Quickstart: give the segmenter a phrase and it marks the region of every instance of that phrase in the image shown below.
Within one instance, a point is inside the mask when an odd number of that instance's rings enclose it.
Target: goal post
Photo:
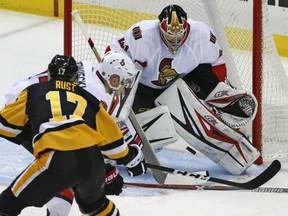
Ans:
[[[64,55],[72,55],[72,13],[72,0],[64,0]]]
[[[262,126],[260,128],[259,125],[262,125],[262,85],[261,86],[262,78],[262,72],[264,68],[262,66],[262,54],[263,40],[258,38],[263,38],[263,28],[262,22],[263,24],[262,16],[263,12],[262,11],[262,0],[260,1],[254,0],[253,7],[253,13],[252,17],[253,25],[252,37],[253,41],[252,57],[252,90],[254,94],[257,99],[259,105],[258,108],[257,113],[253,122],[252,133],[253,134],[252,138],[252,142],[255,147],[263,154],[262,137]],[[262,164],[263,162],[262,154],[256,161],[257,164]]]
[[[76,23],[72,19],[71,14],[72,10],[78,10],[101,57],[113,37],[123,34],[132,24],[149,19],[155,19],[164,7],[170,4],[179,4],[187,13],[189,18],[207,23],[214,30],[224,54],[224,58],[227,65],[229,79],[233,85],[253,92],[258,100],[259,108],[251,130],[251,136],[254,144],[260,151],[263,158],[288,156],[288,80],[277,52],[270,26],[268,10],[268,0],[179,0],[175,1],[169,0],[147,0],[143,1],[135,0],[65,0],[64,27],[64,54],[71,54],[78,60],[88,60],[97,64],[97,60]],[[257,162],[262,164],[262,157]]]

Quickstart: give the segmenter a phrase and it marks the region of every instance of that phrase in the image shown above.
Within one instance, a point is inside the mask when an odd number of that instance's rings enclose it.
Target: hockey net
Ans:
[[[267,0],[255,0],[255,4],[259,4],[253,12],[253,0],[179,0],[175,1],[167,0],[147,0],[143,1],[131,0],[73,0],[70,9],[70,4],[71,0],[65,0],[65,54],[71,54],[72,53],[77,60],[88,60],[97,64],[97,60],[88,45],[79,27],[71,19],[71,10],[78,10],[93,41],[100,55],[103,55],[104,51],[111,40],[114,36],[123,34],[131,25],[140,21],[150,19],[157,19],[157,16],[166,5],[175,4],[182,6],[190,18],[207,23],[215,32],[221,47],[224,51],[224,55],[228,70],[230,80],[235,86],[249,90],[259,90],[255,93],[259,99],[259,112],[253,125],[253,143],[261,150],[263,158],[288,156],[288,98],[287,94],[288,90],[288,81],[282,65],[277,53],[270,27],[267,4]],[[258,35],[253,39],[253,28],[259,31]],[[257,25],[257,19],[253,19],[257,13],[260,18]],[[72,35],[70,35],[70,26],[72,22]],[[254,77],[254,85],[252,81]]]

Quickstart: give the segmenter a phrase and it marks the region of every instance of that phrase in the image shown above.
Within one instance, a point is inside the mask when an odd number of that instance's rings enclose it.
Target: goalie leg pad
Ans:
[[[145,112],[137,114],[136,116],[145,134],[150,142],[151,146],[154,151],[162,148],[167,145],[174,143],[178,140],[176,131],[169,111],[167,106],[159,106]],[[142,146],[141,141],[129,119],[128,118],[125,122],[121,121],[117,122],[117,123],[121,130],[124,137],[125,142],[129,143],[133,143],[139,145],[140,147]]]
[[[177,141],[177,134],[169,111],[167,106],[159,106],[144,112],[136,115],[146,135],[150,142],[151,146],[154,150],[160,149],[167,145],[171,144]]]
[[[246,137],[240,132],[231,128],[217,118],[217,116],[197,98],[193,92],[182,79],[178,79],[155,100],[156,105],[167,105],[172,117],[177,133],[190,145],[205,155],[217,164],[232,174],[237,175],[241,174],[244,171],[258,158],[260,154],[257,149],[255,149]]]

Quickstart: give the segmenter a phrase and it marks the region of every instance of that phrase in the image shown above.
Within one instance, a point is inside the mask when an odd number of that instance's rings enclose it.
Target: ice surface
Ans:
[[[190,191],[126,188],[120,196],[110,196],[120,210],[122,216],[145,216],[149,215],[178,216],[233,216],[281,216],[288,215],[288,194],[264,193],[257,193],[238,191]],[[50,18],[13,12],[12,11],[0,10],[0,70],[2,75],[0,89],[0,96],[9,90],[15,80],[40,72],[46,69],[47,65],[54,55],[63,53],[63,25],[61,20]],[[191,172],[202,170],[208,170],[212,176],[216,177],[241,181],[247,180],[262,171],[269,162],[267,160],[263,166],[252,165],[244,174],[238,177],[232,176],[214,164],[204,157],[198,156],[194,156],[183,148],[183,143],[179,142],[179,147],[173,149],[169,148],[158,152],[157,155],[162,164],[173,168],[186,170]],[[3,190],[9,182],[27,166],[34,159],[23,147],[12,144],[0,138],[0,185],[0,190]],[[281,160],[283,168],[281,172],[264,186],[271,187],[283,187],[288,188],[288,163],[287,159]],[[119,167],[121,173],[127,182],[142,182],[155,183],[151,173],[134,178],[128,177],[124,169]],[[46,215],[45,207],[41,208],[30,207],[24,210],[20,215],[31,216]],[[74,203],[69,216],[80,215],[77,205]],[[288,71],[288,59],[281,58],[286,71]],[[3,106],[2,99],[0,105]]]

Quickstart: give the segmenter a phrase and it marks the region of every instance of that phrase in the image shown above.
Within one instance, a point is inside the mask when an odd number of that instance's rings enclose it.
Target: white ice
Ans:
[[[260,193],[245,191],[193,191],[142,189],[128,188],[119,196],[109,196],[115,203],[120,210],[122,216],[140,216],[155,215],[172,216],[179,215],[188,216],[192,215],[205,216],[281,216],[288,215],[288,193]],[[41,72],[46,69],[49,62],[55,54],[63,54],[63,21],[57,19],[19,13],[4,10],[0,10],[0,70],[2,75],[0,89],[0,97],[9,90],[13,82],[21,78]],[[209,170],[211,175],[219,178],[232,179],[235,181],[243,181],[247,180],[264,169],[271,161],[265,161],[264,165],[260,166],[253,165],[247,172],[238,177],[233,177],[203,157],[199,156],[194,156],[182,149],[180,142],[177,150],[166,149],[157,153],[160,160],[164,165],[179,169],[190,171],[205,170]],[[21,147],[9,143],[0,138],[0,190],[3,190],[6,186],[18,173],[22,171],[33,158]],[[275,187],[288,188],[288,159],[282,159],[282,170],[270,181],[263,186],[267,187]],[[155,182],[150,172],[146,175],[138,177],[132,178],[127,177],[124,169],[120,168],[121,173],[127,182]],[[22,211],[21,215],[26,216],[37,216],[46,214],[45,208],[40,208],[30,207]],[[74,203],[69,216],[80,215],[77,204]],[[288,73],[288,59],[281,58],[283,65]],[[1,99],[0,107],[4,106]]]

